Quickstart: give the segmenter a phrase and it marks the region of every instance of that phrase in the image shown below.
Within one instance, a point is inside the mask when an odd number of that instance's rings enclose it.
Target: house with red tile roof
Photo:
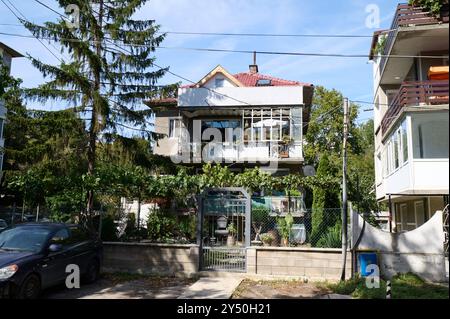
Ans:
[[[146,104],[155,112],[155,131],[163,136],[154,147],[155,154],[169,157],[175,162],[200,168],[205,162],[214,162],[228,165],[234,172],[257,166],[277,174],[287,174],[293,172],[301,172],[303,161],[303,136],[307,128],[314,89],[312,84],[282,79],[259,73],[258,65],[254,64],[249,66],[249,71],[231,75],[224,67],[219,65],[196,83],[180,87],[176,98],[167,98],[150,101]]]

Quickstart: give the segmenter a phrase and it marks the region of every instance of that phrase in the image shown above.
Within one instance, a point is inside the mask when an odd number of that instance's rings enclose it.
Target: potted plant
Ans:
[[[289,240],[291,231],[294,221],[293,217],[289,212],[284,218],[282,217],[278,218],[277,225],[278,223],[278,228],[280,235],[282,239],[283,246],[286,247],[289,245]]]
[[[264,246],[272,246],[274,239],[272,235],[268,233],[264,233],[266,234],[261,234],[260,237],[261,241],[263,242]]]
[[[233,222],[229,224],[227,228],[228,233],[227,242],[227,246],[235,246],[236,242],[236,238],[235,237],[237,233],[237,230],[234,223]]]
[[[289,150],[288,146],[292,143],[292,138],[288,135],[284,135],[281,142],[279,154],[280,158],[288,158],[289,156]]]

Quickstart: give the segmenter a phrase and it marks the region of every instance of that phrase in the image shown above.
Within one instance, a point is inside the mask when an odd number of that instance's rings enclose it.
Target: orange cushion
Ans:
[[[429,79],[432,80],[449,80],[449,66],[432,66],[434,67],[430,67],[428,74]]]

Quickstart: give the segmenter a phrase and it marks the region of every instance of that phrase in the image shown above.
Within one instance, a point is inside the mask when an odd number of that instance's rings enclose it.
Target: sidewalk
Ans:
[[[215,277],[213,278],[202,278],[187,288],[186,289],[181,296],[176,299],[230,299],[232,295],[235,290],[240,284],[243,278],[221,277]]]

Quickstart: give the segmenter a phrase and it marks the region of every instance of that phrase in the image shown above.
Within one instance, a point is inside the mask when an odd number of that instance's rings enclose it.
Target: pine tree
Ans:
[[[155,49],[164,39],[164,34],[156,35],[160,27],[151,20],[132,20],[134,13],[145,4],[148,0],[117,0],[113,1],[97,0],[93,1],[77,0],[58,0],[60,7],[65,8],[70,5],[76,5],[80,10],[78,25],[74,27],[63,19],[56,22],[48,22],[41,26],[25,21],[21,22],[38,38],[51,39],[61,46],[62,53],[70,54],[70,61],[61,61],[60,66],[52,66],[30,56],[32,63],[46,77],[50,77],[50,81],[27,92],[28,97],[36,101],[61,100],[69,102],[83,114],[88,115],[88,142],[87,157],[88,161],[87,178],[93,178],[96,166],[97,143],[103,138],[113,139],[120,135],[120,129],[130,124],[140,128],[149,139],[153,135],[148,129],[148,121],[151,111],[143,107],[143,101],[173,90],[173,86],[160,87],[156,85],[157,80],[163,76],[167,70],[154,66],[155,58],[151,56]],[[94,189],[89,189],[87,195],[86,216],[89,227],[94,207]]]

